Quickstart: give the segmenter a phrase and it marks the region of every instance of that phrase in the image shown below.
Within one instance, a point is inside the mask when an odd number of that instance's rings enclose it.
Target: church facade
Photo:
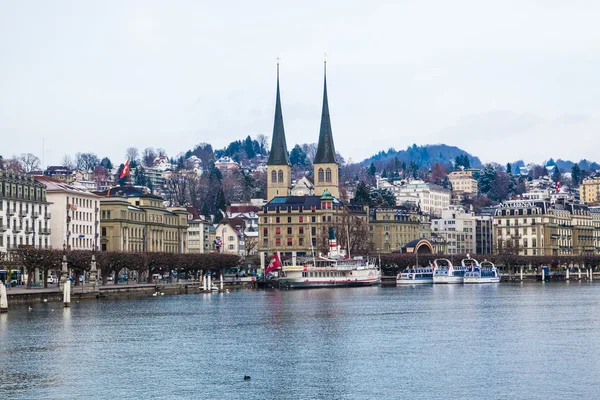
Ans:
[[[336,156],[329,111],[325,69],[322,112],[317,151],[313,164],[313,178],[304,178],[307,188],[311,185],[310,190],[299,190],[298,185],[292,186],[291,179],[291,167],[287,151],[280,94],[278,64],[277,71],[277,85],[274,124],[270,156],[267,165],[267,204],[263,206],[259,212],[259,250],[263,267],[267,255],[267,262],[273,252],[279,252],[284,255],[297,256],[325,253],[327,249],[328,230],[332,226],[338,231],[350,231],[343,228],[344,222],[351,225],[363,223],[368,230],[368,214],[360,207],[350,207],[340,202],[339,175],[339,166]],[[338,242],[344,249],[348,246],[344,243]]]

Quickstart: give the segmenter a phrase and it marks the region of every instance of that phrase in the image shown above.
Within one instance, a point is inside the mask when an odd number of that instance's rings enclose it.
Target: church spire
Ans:
[[[330,118],[327,95],[326,74],[326,59],[324,62],[324,88],[322,112],[320,131],[316,155],[314,160],[314,164],[337,163]]]
[[[276,102],[273,133],[272,138],[271,149],[267,165],[289,165],[286,141],[282,114],[280,97],[279,76],[279,60],[277,63],[277,85]]]

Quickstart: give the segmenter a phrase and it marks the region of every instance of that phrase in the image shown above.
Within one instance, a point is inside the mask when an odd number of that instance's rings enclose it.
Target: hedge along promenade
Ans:
[[[563,255],[541,256],[531,256],[507,254],[474,254],[470,256],[480,262],[486,260],[492,262],[498,267],[506,271],[522,267],[526,269],[534,269],[538,267],[547,266],[552,270],[556,270],[567,267],[572,264],[577,265],[582,269],[587,268],[597,269],[600,265],[600,255]],[[415,266],[417,261],[417,255],[414,253],[387,253],[373,256],[381,259],[381,265],[384,272],[386,272],[397,269],[402,269]],[[436,259],[444,258],[450,260],[453,265],[460,265],[461,260],[467,258],[467,254],[455,254],[451,255],[443,254],[418,254],[418,264],[421,266],[427,266]]]
[[[241,265],[241,259],[238,255],[209,253],[201,254],[189,254],[126,252],[96,252],[81,250],[68,251],[22,247],[8,253],[0,253],[0,267],[7,269],[24,269],[29,276],[34,276],[36,268],[43,273],[43,279],[44,287],[47,287],[47,278],[49,270],[61,271],[63,256],[66,256],[68,267],[78,276],[91,269],[92,255],[95,255],[98,270],[101,276],[107,276],[114,272],[116,276],[125,269],[136,271],[142,276],[146,275],[171,273],[172,270],[176,270],[179,276],[195,276],[201,271],[221,271],[227,268],[235,268]],[[102,284],[106,285],[108,280],[103,278]],[[27,285],[32,286],[32,280],[28,280]],[[79,284],[79,280],[75,279],[75,285]],[[113,284],[117,284],[119,279],[115,279]]]

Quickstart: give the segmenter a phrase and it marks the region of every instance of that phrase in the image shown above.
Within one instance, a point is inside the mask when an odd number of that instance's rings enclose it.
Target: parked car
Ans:
[[[55,284],[58,283],[58,279],[56,275],[49,275],[47,278],[47,283],[51,284]]]

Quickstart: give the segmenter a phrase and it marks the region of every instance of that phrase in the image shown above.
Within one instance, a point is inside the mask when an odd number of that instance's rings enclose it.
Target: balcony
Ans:
[[[26,234],[30,234],[34,233],[34,232],[33,228],[29,227],[27,227],[25,228],[25,232]]]
[[[33,214],[33,218],[38,218],[39,217],[39,213],[38,212],[34,212]]]
[[[12,216],[16,214],[16,210],[14,209],[12,209],[8,208],[6,212],[7,212],[7,215]]]
[[[20,210],[19,212],[19,216],[22,217],[26,217],[28,216],[28,212],[25,210]]]
[[[16,233],[20,233],[22,231],[22,227],[18,227],[17,226],[13,227],[13,232]]]
[[[51,217],[51,213],[47,212],[44,216],[45,219],[50,219]]]
[[[8,229],[7,225],[0,225],[0,232],[4,232]]]
[[[48,235],[52,234],[51,233],[51,228],[44,228],[43,230],[42,228],[42,233]]]

